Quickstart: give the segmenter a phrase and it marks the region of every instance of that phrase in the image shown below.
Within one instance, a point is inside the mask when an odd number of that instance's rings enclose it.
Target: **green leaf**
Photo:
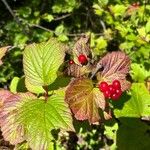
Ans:
[[[97,4],[94,4],[93,7],[94,8],[95,14],[101,16],[102,15],[104,10]]]
[[[99,49],[98,50],[105,48],[106,48],[107,44],[107,41],[102,37],[98,38],[96,41],[97,45],[95,46]]]
[[[48,86],[48,90],[51,91],[57,90],[61,88],[65,87],[69,84],[70,80],[70,77],[60,76],[58,76],[54,82]],[[45,91],[42,86],[37,86],[30,84],[31,83],[26,80],[25,82],[26,84],[27,89],[31,92],[33,93],[40,94],[45,92]]]
[[[18,77],[14,77],[11,82],[9,87],[11,92],[16,93],[17,91],[17,86],[20,78]]]
[[[69,77],[62,76],[58,76],[54,82],[50,85],[48,86],[48,90],[58,90],[59,88],[66,87],[69,83],[71,78]]]
[[[108,4],[109,0],[98,0],[98,3],[102,6],[104,6]]]
[[[23,57],[23,61],[25,76],[28,81],[29,82],[33,85],[38,86],[44,86],[53,83],[57,76],[57,72],[60,66],[63,62],[65,54],[65,49],[64,45],[60,44],[57,40],[53,39],[51,39],[47,42],[45,42],[38,44],[34,44],[28,45],[25,49]]]
[[[17,46],[21,48],[25,48],[24,47],[26,43],[29,39],[28,36],[22,33],[18,33],[18,35],[17,33],[14,40],[14,44],[17,48]]]
[[[16,145],[15,146],[14,150],[28,150],[30,148],[27,142],[24,142]]]
[[[150,20],[146,23],[146,28],[145,26],[146,33],[150,32]]]
[[[142,37],[146,37],[146,34],[145,27],[140,27],[142,28],[138,28],[137,30],[141,38]]]
[[[126,10],[126,6],[124,5],[119,5],[119,4],[112,6],[111,4],[110,8],[112,12],[112,14],[113,12],[115,17],[122,16],[124,15]]]
[[[105,130],[104,131],[104,135],[109,139],[113,140],[113,143],[110,147],[111,150],[115,150],[117,146],[116,144],[117,136],[117,131],[119,127],[116,121],[112,119],[106,122],[105,123],[105,127],[104,125]]]
[[[34,150],[49,149],[52,145],[53,136],[52,135],[52,130],[60,129],[70,131],[74,131],[73,125],[72,124],[72,120],[71,113],[69,109],[67,104],[64,101],[64,93],[63,95],[62,92],[57,94],[53,95],[47,99],[47,103],[44,99],[38,99],[33,95],[30,93],[23,93],[10,95],[10,96],[6,98],[3,107],[2,111],[0,113],[0,121],[2,133],[5,139],[6,140],[15,145],[24,141],[27,141],[30,147]]]
[[[46,103],[43,99],[30,99],[23,102],[21,107],[19,108],[20,112],[19,116],[19,120],[23,123],[26,130],[26,139],[32,149],[35,150],[47,149],[51,146],[51,142],[53,139],[53,137],[51,133],[53,129],[59,129],[71,131],[75,131],[72,125],[72,120],[71,113],[69,109],[67,104],[64,101],[64,96],[58,95],[54,95],[50,97],[49,97]]]
[[[53,15],[46,13],[42,16],[43,19],[49,22],[50,22],[54,19]]]
[[[131,96],[129,100],[125,103],[123,108],[121,109],[115,109],[114,111],[115,115],[117,118],[122,117],[136,117],[138,118],[144,116],[150,116],[150,95],[144,84],[145,83],[135,83],[132,85],[131,92]]]
[[[64,25],[59,25],[61,26],[57,26],[57,28],[55,30],[55,34],[58,36],[62,34],[65,28],[64,29]]]
[[[73,9],[79,6],[79,2],[78,4],[76,0],[64,0],[66,1],[59,0],[55,0],[54,5],[52,7],[53,13],[69,13],[73,11]]]
[[[122,123],[119,128],[117,132],[117,141],[116,146],[117,144],[118,149],[125,150],[148,150],[150,146],[150,138],[148,132],[150,130],[149,126],[139,120],[140,119],[134,118],[120,118],[120,120]]]
[[[138,64],[135,63],[131,64],[131,71],[130,72],[133,80],[137,82],[144,82],[146,78],[148,78],[150,75],[150,71],[147,71],[142,64]]]
[[[100,119],[98,108],[101,108],[103,111],[105,108],[105,100],[103,95],[99,90],[98,88],[94,88],[93,85],[92,80],[91,80],[84,78],[78,78],[73,80],[72,80],[68,87],[66,91],[66,97],[65,99],[66,101],[69,105],[74,114],[76,119],[79,120],[87,120],[91,123],[98,123],[98,122]]]
[[[116,133],[118,129],[118,124],[115,122],[111,122],[114,123],[110,125],[108,124],[105,125],[105,129],[104,133],[107,137],[109,139],[113,139],[111,140],[116,139]],[[111,119],[111,121],[112,121],[112,120]],[[107,120],[107,122],[108,122],[108,121]]]
[[[70,39],[66,36],[68,35],[62,34],[58,36],[58,40],[64,42],[68,41]]]
[[[18,12],[21,17],[27,18],[31,15],[32,11],[33,10],[29,7],[21,7],[18,11]]]
[[[40,94],[40,93],[44,93],[45,91],[42,86],[39,86],[31,84],[26,78],[25,81],[25,85],[28,90],[29,91],[33,93]]]
[[[25,85],[25,77],[24,76],[20,78],[18,77],[14,77],[11,82],[9,87],[11,92],[15,93],[20,92],[27,92],[27,89]]]
[[[125,51],[126,50],[131,50],[135,45],[135,43],[134,42],[130,42],[126,41],[126,42],[120,44],[119,48],[120,46],[120,50],[121,49]]]

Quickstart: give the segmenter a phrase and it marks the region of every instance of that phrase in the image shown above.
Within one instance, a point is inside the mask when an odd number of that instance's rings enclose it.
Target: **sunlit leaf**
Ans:
[[[145,83],[134,83],[131,88],[131,97],[124,105],[123,109],[119,110],[121,109],[116,109],[114,110],[115,114],[115,115],[117,118],[120,117],[135,117],[139,118],[143,116],[150,116],[150,95],[144,84]]]
[[[150,71],[147,71],[142,64],[138,64],[134,63],[132,64],[131,65],[131,73],[130,71],[133,80],[137,82],[144,82],[146,78],[150,77]]]
[[[69,109],[67,104],[64,101],[64,96],[58,95],[54,95],[50,97],[49,97],[46,103],[45,100],[41,99],[30,99],[24,102],[20,108],[20,121],[22,121],[25,127],[26,131],[26,139],[30,146],[33,150],[45,150],[50,148],[53,137],[51,133],[53,129],[60,129],[70,131],[74,131],[74,129],[72,125],[72,120],[71,113]]]
[[[19,108],[21,104],[21,100],[24,99],[35,98],[35,96],[33,94],[29,93],[20,93],[16,94],[12,94],[6,98],[3,104],[3,106],[0,112],[0,123],[2,134],[5,140],[10,142],[11,144],[15,145],[19,143],[20,143],[25,140],[24,133],[24,128],[22,122],[21,123],[18,119],[19,114],[20,116]]]
[[[111,5],[110,8],[110,9],[116,18],[117,17],[124,15],[126,10],[126,6],[125,5],[121,5],[117,4],[118,5],[113,5],[115,6]]]
[[[39,86],[43,86],[51,84],[55,80],[57,76],[57,72],[60,66],[63,62],[65,53],[65,49],[64,45],[60,44],[56,39],[51,39],[47,42],[45,42],[38,44],[33,44],[29,45],[25,48],[23,61],[24,67],[25,76],[28,81],[29,82],[33,85]]]
[[[98,88],[94,88],[93,85],[92,80],[91,80],[84,78],[77,78],[79,79],[74,79],[69,85],[66,92],[66,97],[65,99],[66,101],[69,105],[74,114],[76,119],[79,120],[87,120],[91,123],[98,123],[98,122],[100,119],[98,108],[101,108],[103,111],[105,108],[105,100],[103,95],[99,90]]]
[[[11,144],[15,145],[24,141],[27,141],[30,147],[34,150],[38,150],[47,149],[51,147],[52,145],[51,143],[53,139],[52,133],[52,130],[56,129],[60,129],[70,131],[74,131],[73,125],[72,124],[72,120],[71,113],[69,109],[67,104],[64,101],[64,94],[60,93],[61,94],[54,95],[48,98],[46,103],[45,99],[37,99],[33,94],[29,93],[24,93],[14,94],[10,96],[5,100],[2,111],[0,111],[0,123],[2,132],[2,136],[3,134],[5,140],[10,142]]]
[[[117,135],[117,131],[119,127],[118,128],[118,124],[115,120],[111,120],[106,122],[105,123],[105,127],[104,125],[105,130],[104,131],[104,135],[109,139],[113,140],[113,143],[110,147],[111,150],[115,150],[117,147],[116,143]]]
[[[17,77],[14,77],[11,82],[9,87],[11,92],[15,93],[20,92],[27,92],[27,89],[25,83],[25,78],[23,75],[21,78]],[[31,92],[33,91],[28,90]]]
[[[14,77],[11,82],[9,87],[11,92],[16,93],[17,91],[17,86],[19,82],[20,78],[18,77]]]
[[[73,48],[73,50],[74,60],[76,64],[81,65],[79,61],[78,62],[78,57],[80,54],[84,54],[87,58],[88,60],[89,58],[91,53],[89,41],[89,37],[88,36],[84,36],[80,38],[75,44]]]
[[[146,28],[145,26],[146,33],[150,32],[150,20],[148,20],[147,24],[146,22]]]
[[[127,81],[126,80],[126,76],[129,72],[130,66],[130,61],[129,57],[123,52],[120,51],[116,52],[108,53],[99,61],[98,66],[99,64],[102,68],[103,66],[103,71],[99,73],[98,78],[99,81],[103,80],[109,83],[112,83],[113,80],[119,80],[121,84],[122,91],[123,91],[129,88],[130,87],[130,83]]]
[[[26,78],[25,80],[25,85],[28,90],[33,93],[37,93],[38,94],[46,92],[45,91],[42,86],[34,85],[30,83]]]
[[[9,46],[5,46],[7,47],[1,47],[0,50],[0,65],[2,65],[2,61],[1,60],[3,56],[4,56],[8,49],[9,48],[11,47]]]
[[[11,92],[7,90],[1,89],[0,92],[0,108],[2,108],[4,101],[7,100],[8,97],[14,94],[12,93]]]
[[[102,37],[101,37],[96,40],[97,46],[96,46],[99,51],[101,50],[102,49],[106,48],[107,44],[107,41]],[[100,53],[101,52],[99,52],[99,53]]]
[[[87,75],[91,70],[91,66],[81,66],[76,64],[73,64],[69,65],[65,71],[65,72],[68,76],[77,77],[82,77]]]

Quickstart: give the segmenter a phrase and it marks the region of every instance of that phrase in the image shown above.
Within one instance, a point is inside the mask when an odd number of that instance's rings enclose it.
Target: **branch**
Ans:
[[[97,64],[96,68],[92,71],[92,74],[90,78],[91,80],[101,68],[103,68],[102,64],[101,63],[97,63]]]
[[[43,86],[43,88],[45,91],[44,98],[45,96],[45,102],[47,102],[48,98],[48,86]]]
[[[34,24],[29,24],[28,23],[29,27],[34,27],[44,30],[48,32],[54,33],[55,35],[55,31],[47,28],[40,25]],[[66,33],[67,36],[73,37],[82,36],[86,35],[86,33]],[[93,33],[98,36],[102,36],[104,34],[102,33]],[[61,34],[60,33],[60,35],[61,35]]]
[[[34,24],[29,24],[29,26],[34,27],[36,27],[49,32],[54,32],[54,31],[44,27],[40,25]]]
[[[54,21],[56,21],[61,20],[70,16],[71,16],[71,14],[68,14],[64,15],[60,17],[55,18]]]
[[[15,15],[13,11],[9,5],[6,0],[1,0],[4,4],[6,8],[13,17],[16,22],[19,26],[22,26],[22,24],[18,17]],[[28,35],[28,34],[24,28],[22,28],[22,32],[27,35]]]
[[[8,4],[6,0],[0,0],[3,2],[7,9],[14,18],[17,19],[14,13],[13,12],[13,11],[9,5]]]
[[[106,29],[105,23],[101,20],[100,19],[100,23],[103,29],[104,32]]]

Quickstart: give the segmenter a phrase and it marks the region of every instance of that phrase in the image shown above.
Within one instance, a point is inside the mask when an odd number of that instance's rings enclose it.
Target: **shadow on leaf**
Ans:
[[[119,119],[121,123],[117,132],[116,144],[119,150],[149,150],[150,144],[150,133],[149,135],[150,127],[148,125],[143,122],[138,118],[127,118],[121,117]]]

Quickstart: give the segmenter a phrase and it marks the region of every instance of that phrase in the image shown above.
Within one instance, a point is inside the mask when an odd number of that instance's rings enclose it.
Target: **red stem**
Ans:
[[[44,98],[45,96],[45,102],[47,102],[48,98],[48,86],[43,86],[43,88],[45,91]]]

